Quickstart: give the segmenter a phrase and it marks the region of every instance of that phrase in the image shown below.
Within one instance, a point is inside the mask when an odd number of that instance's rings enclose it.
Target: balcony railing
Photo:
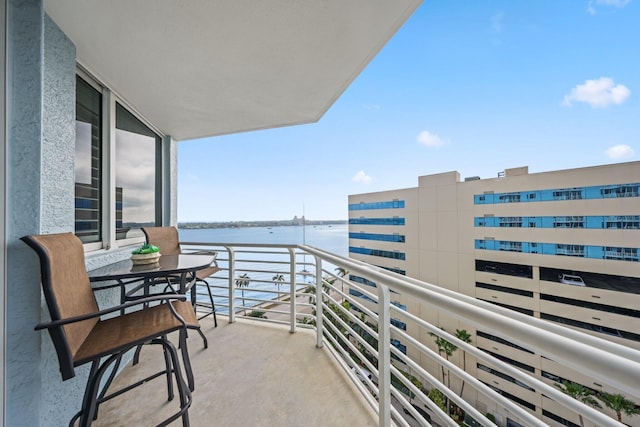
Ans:
[[[511,425],[574,425],[578,419],[590,420],[593,426],[622,425],[613,418],[565,394],[556,384],[552,375],[537,376],[500,354],[482,350],[428,321],[443,315],[474,331],[480,330],[509,346],[542,356],[596,381],[606,389],[621,393],[640,402],[640,352],[633,349],[392,272],[308,246],[294,245],[234,244],[199,242],[183,242],[184,251],[210,249],[218,251],[217,261],[222,270],[207,280],[214,289],[217,313],[228,315],[230,323],[239,315],[262,321],[288,324],[292,333],[298,328],[313,328],[317,331],[316,346],[326,346],[379,416],[379,425],[422,425],[459,426],[454,417],[464,414],[464,422],[469,425],[495,426],[486,413],[508,414]],[[501,389],[466,372],[477,372],[478,376],[497,375]],[[450,360],[452,345],[462,352],[462,367]],[[394,301],[399,293],[412,299],[407,307]],[[535,405],[526,400],[533,395],[540,402],[550,403]],[[561,409],[565,417],[540,407]],[[494,403],[491,410],[478,401]],[[437,338],[439,345],[435,350],[429,347]]]

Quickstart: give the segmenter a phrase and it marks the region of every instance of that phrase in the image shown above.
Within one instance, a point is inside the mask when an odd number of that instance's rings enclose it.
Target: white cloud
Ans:
[[[417,140],[418,142],[428,147],[435,147],[435,148],[443,146],[445,143],[439,136],[434,134],[427,131],[423,131],[418,135]]]
[[[361,170],[352,177],[352,181],[353,181],[358,183],[367,184],[371,183],[373,179],[372,177],[367,175],[363,170]]]
[[[611,6],[621,8],[627,5],[630,1],[631,0],[596,0],[597,5]]]
[[[596,6],[609,6],[618,8],[622,8],[626,6],[631,0],[595,0],[595,3],[593,0],[588,2],[587,12],[593,15],[597,14],[596,13]]]
[[[494,33],[499,33],[502,31],[503,25],[504,13],[500,12],[499,13],[495,13],[491,18],[491,27]]]
[[[586,80],[584,84],[578,85],[571,90],[570,94],[565,95],[562,105],[571,106],[573,101],[586,103],[594,107],[606,107],[612,104],[621,104],[629,97],[631,92],[626,86],[619,84],[616,85],[612,79],[607,77],[602,77],[596,80]]]
[[[605,151],[605,155],[611,159],[624,159],[633,157],[635,153],[633,149],[627,145],[621,144],[610,147]]]

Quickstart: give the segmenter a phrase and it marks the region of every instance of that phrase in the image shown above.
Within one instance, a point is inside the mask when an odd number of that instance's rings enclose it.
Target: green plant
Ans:
[[[457,346],[443,338],[438,336],[434,333],[430,332],[429,335],[435,337],[435,342],[438,348],[438,351],[441,356],[444,355],[448,362],[450,356],[457,350]],[[444,366],[441,364],[442,370],[443,384],[445,381],[445,375]],[[441,328],[444,332],[444,328]]]
[[[566,381],[563,381],[562,384],[555,383],[556,387],[560,389],[564,393],[573,398],[587,405],[591,406],[595,408],[602,408],[598,403],[593,396],[594,395],[594,391],[580,384],[575,383]],[[584,426],[582,415],[578,413],[581,426]]]
[[[494,415],[491,413],[487,412],[485,415],[485,417],[491,421],[491,422],[495,424],[496,423],[496,419]]]
[[[415,376],[406,371],[401,371],[402,374],[415,386],[420,390],[423,388],[423,383]],[[412,391],[410,394],[409,392],[410,402],[415,396],[415,395]]]
[[[140,247],[132,251],[132,254],[136,255],[143,254],[147,254],[156,253],[160,251],[160,248],[157,246],[149,244],[145,244]]]
[[[277,274],[273,276],[272,279],[276,285],[278,294],[277,295],[277,299],[280,300],[280,287],[285,280],[283,275],[281,274]]]
[[[238,277],[235,281],[235,286],[239,288],[240,288],[241,292],[244,310],[245,316],[246,314],[246,303],[244,293],[244,287],[248,287],[250,283],[250,277],[246,274],[248,273],[244,273]]]
[[[456,329],[456,337],[465,343],[470,343],[471,341],[471,336],[465,329],[459,330],[461,329]],[[463,370],[467,371],[466,370],[466,353],[463,349],[462,357],[463,355]],[[460,397],[462,397],[465,384],[464,378],[463,377],[460,393]]]
[[[630,417],[635,415],[640,414],[640,410],[636,404],[621,394],[615,394],[602,391],[595,396],[604,403],[604,405],[613,410],[616,414],[618,422],[622,423],[622,413]]]
[[[430,399],[442,410],[445,411],[446,409],[445,401],[445,397],[443,393],[441,391],[434,387],[432,387],[429,391],[427,396]]]
[[[438,351],[441,356],[444,354],[447,361],[448,361],[450,356],[457,350],[457,346],[443,338],[439,336],[434,333],[430,332],[429,334],[435,338],[435,342],[438,348]],[[451,373],[447,372],[447,388],[451,389],[450,384],[450,374]],[[444,365],[441,365],[442,374],[443,378],[443,385],[445,382],[445,372]],[[447,412],[449,412],[449,399],[445,399]],[[445,332],[444,328],[440,328]]]
[[[266,312],[261,310],[252,310],[252,311],[248,313],[248,317],[259,318],[267,319]]]

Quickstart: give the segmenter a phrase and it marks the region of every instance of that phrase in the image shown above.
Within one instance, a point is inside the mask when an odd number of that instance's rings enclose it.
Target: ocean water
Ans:
[[[231,243],[300,244],[306,244],[346,257],[348,256],[348,224],[335,224],[333,225],[308,225],[304,227],[298,226],[256,227],[234,228],[204,229],[179,229],[180,241]]]
[[[348,257],[348,224],[333,224],[331,225],[308,225],[304,228],[299,226],[252,227],[238,228],[202,229],[179,229],[180,242],[232,243],[291,244],[304,244],[328,251],[344,257]],[[236,304],[242,304],[241,300],[244,293],[246,306],[254,306],[259,303],[249,299],[253,298],[266,300],[275,298],[277,289],[272,279],[275,274],[282,273],[286,281],[289,281],[288,266],[268,264],[262,262],[289,262],[289,255],[268,253],[262,254],[252,253],[250,261],[243,261],[239,252],[236,262],[236,278],[246,270],[249,274],[251,279],[248,289],[241,290],[236,289]],[[228,313],[228,278],[226,253],[221,253],[218,257],[218,265],[224,270],[207,280],[213,288],[214,298],[218,312],[224,314]],[[302,274],[296,277],[298,291],[305,287],[312,281],[311,277]],[[311,262],[313,257],[302,258],[297,257],[298,271],[307,268],[313,271],[313,266],[304,267],[301,263],[308,261]],[[289,288],[289,284],[282,284],[282,292]],[[197,299],[207,301],[206,297],[199,295]],[[265,269],[270,271],[259,271]]]

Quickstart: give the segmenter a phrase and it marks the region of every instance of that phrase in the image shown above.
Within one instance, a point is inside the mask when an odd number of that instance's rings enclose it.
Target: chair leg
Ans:
[[[187,331],[183,328],[179,333],[179,348],[180,346],[183,361],[189,389],[192,393],[195,389],[195,385],[194,378],[189,356],[186,339],[187,339]]]
[[[89,427],[95,418],[98,404],[98,394],[101,381],[102,378],[111,364],[119,361],[121,357],[121,353],[110,356],[102,365],[98,365],[99,361],[92,362],[90,374],[87,383],[83,400],[80,418],[80,427]]]
[[[171,363],[171,356],[168,349],[163,344],[163,350],[165,362],[168,394],[168,401],[172,401],[174,397],[173,387],[173,383],[171,375],[172,364]],[[166,341],[166,335],[161,338]]]
[[[200,326],[196,327],[190,327],[191,329],[195,329],[199,334],[201,337],[203,341],[204,348],[207,349],[208,347],[208,341],[202,330]]]
[[[142,349],[142,345],[138,345],[140,346],[137,346],[135,351],[134,353],[132,365],[134,365],[138,364],[141,350]]]
[[[185,382],[182,376],[181,369],[179,364],[177,352],[173,344],[164,337],[161,339],[154,340],[154,343],[162,344],[165,350],[165,354],[168,358],[173,366],[173,371],[175,376],[180,402],[180,411],[165,421],[158,425],[158,427],[163,427],[168,425],[179,417],[182,418],[183,427],[189,427],[190,423],[189,421],[188,410],[192,402],[192,398],[190,389]],[[186,331],[180,331],[181,334]]]
[[[91,365],[90,372],[88,377],[83,399],[80,411],[79,411],[70,419],[69,427],[74,427],[75,421],[84,416],[85,416],[85,409],[91,399],[89,394],[90,390],[90,383],[92,378],[94,377],[99,365],[98,361],[93,361]],[[82,425],[82,419],[79,424]]]
[[[210,299],[211,307],[211,313],[213,317],[214,321],[214,327],[217,327],[217,319],[214,300],[211,289],[207,281],[203,279],[199,279],[199,281],[203,282],[206,287]],[[207,314],[197,319],[200,320],[205,317],[209,315]]]

